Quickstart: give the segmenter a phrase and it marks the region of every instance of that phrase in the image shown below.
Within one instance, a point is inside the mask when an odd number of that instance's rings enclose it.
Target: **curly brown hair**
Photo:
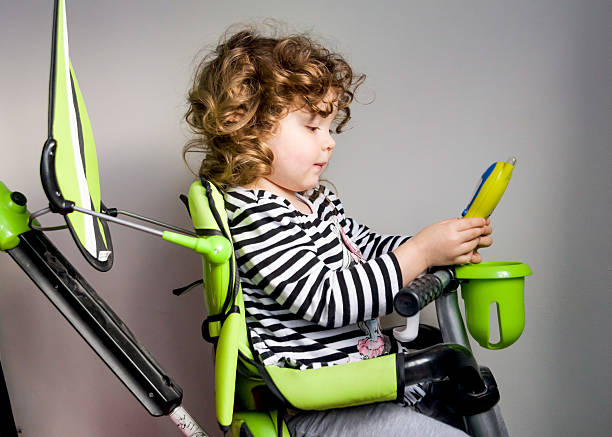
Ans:
[[[332,113],[336,105],[339,112],[334,121],[335,132],[340,134],[350,118],[350,106],[356,89],[365,80],[365,75],[356,75],[341,55],[331,52],[305,34],[292,35],[280,38],[263,36],[254,28],[248,28],[222,38],[215,50],[205,57],[196,70],[193,85],[188,94],[189,107],[184,117],[195,135],[183,148],[183,158],[190,152],[204,152],[204,157],[198,172],[222,189],[232,186],[250,184],[260,177],[269,175],[274,157],[264,141],[274,133],[278,123],[291,109],[305,108],[324,117]],[[323,100],[330,95],[334,96],[334,102]]]

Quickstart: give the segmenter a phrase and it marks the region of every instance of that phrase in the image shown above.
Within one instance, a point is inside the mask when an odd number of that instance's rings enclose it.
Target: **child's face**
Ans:
[[[336,115],[337,109],[325,118],[304,109],[292,111],[278,122],[276,133],[267,139],[266,143],[274,153],[274,160],[272,166],[272,174],[265,178],[283,190],[294,192],[304,191],[313,188],[318,184],[320,176],[330,159],[336,143],[332,137],[330,131],[331,125]]]

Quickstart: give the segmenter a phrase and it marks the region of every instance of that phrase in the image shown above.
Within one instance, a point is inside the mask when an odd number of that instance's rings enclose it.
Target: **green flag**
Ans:
[[[102,207],[97,157],[92,130],[82,95],[70,60],[66,19],[65,0],[55,0],[49,99],[49,139],[56,140],[55,158],[55,177],[62,197],[82,208],[100,212]],[[87,260],[98,270],[107,271],[112,267],[113,254],[111,238],[106,222],[90,215],[74,212],[65,215],[66,222],[79,248]]]

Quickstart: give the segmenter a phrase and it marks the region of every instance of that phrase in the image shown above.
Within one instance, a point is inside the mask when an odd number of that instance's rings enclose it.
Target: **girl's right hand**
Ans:
[[[473,261],[474,252],[478,247],[482,236],[488,240],[491,232],[490,221],[482,218],[454,218],[433,224],[425,228],[410,240],[415,245],[429,267],[447,265],[465,264]]]

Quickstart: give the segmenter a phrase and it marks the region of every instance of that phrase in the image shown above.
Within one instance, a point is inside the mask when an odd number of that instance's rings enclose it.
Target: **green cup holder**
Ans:
[[[466,323],[471,336],[483,347],[489,349],[500,349],[510,346],[519,338],[523,331],[525,323],[524,298],[524,278],[532,273],[530,267],[524,263],[512,262],[490,262],[492,263],[470,264],[455,267],[456,276],[461,282],[462,297],[465,301]],[[491,307],[493,303],[497,304],[497,317],[499,325],[499,342],[490,343]]]

